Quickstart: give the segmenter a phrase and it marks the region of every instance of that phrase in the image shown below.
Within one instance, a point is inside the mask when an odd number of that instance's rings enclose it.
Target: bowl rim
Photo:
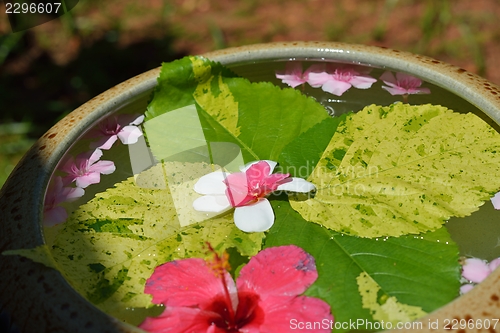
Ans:
[[[49,179],[58,162],[83,130],[107,115],[149,94],[156,85],[160,66],[130,79],[100,94],[73,111],[45,133],[26,154],[16,167],[0,191],[0,220],[6,233],[12,236],[0,238],[0,253],[7,250],[33,248],[44,243],[43,229],[40,222],[43,212],[42,202]],[[417,75],[424,80],[442,87],[461,97],[477,107],[500,126],[500,87],[463,69],[428,57],[380,47],[335,42],[303,41],[257,44],[230,48],[207,53],[202,56],[226,65],[285,59],[337,61],[371,65]],[[34,327],[52,332],[94,332],[97,326],[102,332],[144,332],[138,328],[124,323],[100,311],[74,290],[58,271],[16,256],[0,256],[0,272],[0,284],[5,287],[0,292],[0,310],[11,316],[15,323],[22,323],[27,331]],[[499,302],[500,290],[500,270],[497,270],[470,292],[419,320],[424,323],[438,321],[441,325],[452,318],[477,319],[500,318]],[[430,328],[424,325],[423,329],[430,332]]]

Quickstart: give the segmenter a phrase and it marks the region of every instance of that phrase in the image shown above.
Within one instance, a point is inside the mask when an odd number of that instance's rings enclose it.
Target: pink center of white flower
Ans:
[[[226,191],[226,195],[233,207],[239,207],[248,205],[256,202],[260,199],[264,198],[269,194],[275,191],[279,185],[292,181],[289,174],[279,174],[281,173],[271,174],[271,166],[266,161],[259,161],[248,168],[245,172],[235,173],[228,175],[224,181],[227,187]]]

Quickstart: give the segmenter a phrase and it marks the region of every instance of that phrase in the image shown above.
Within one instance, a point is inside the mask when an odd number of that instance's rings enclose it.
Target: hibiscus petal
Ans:
[[[260,182],[260,186],[268,193],[276,191],[280,183],[284,184],[292,181],[292,180],[289,176],[289,174],[282,174],[276,173],[278,174],[272,174],[266,177]]]
[[[322,85],[322,90],[326,92],[328,92],[337,96],[340,96],[352,86],[351,84],[343,81],[331,80],[329,80]]]
[[[199,258],[190,258],[168,262],[155,268],[154,272],[147,282],[145,288],[145,293],[153,295],[153,303],[158,304],[163,304],[167,307],[198,307],[201,309],[205,309],[210,306],[215,296],[224,294],[224,288],[221,279],[217,277],[204,260]],[[226,283],[230,294],[236,293],[235,284],[227,271],[225,274]]]
[[[334,319],[331,313],[330,306],[325,302],[319,299],[305,296],[293,297],[281,296],[279,297],[273,297],[264,302],[261,302],[262,312],[265,313],[264,320],[260,327],[261,332],[273,332],[288,333],[297,332],[298,328],[295,324],[302,323],[322,323],[313,327],[315,329],[304,329],[310,332],[331,332],[333,327]]]
[[[227,176],[225,181],[226,189],[225,193],[233,207],[236,207],[240,205],[244,205],[255,199],[253,197],[248,195],[248,179],[246,173],[235,173]]]
[[[225,193],[226,187],[224,182],[226,178],[229,174],[221,171],[216,171],[203,176],[198,180],[194,186],[195,191],[200,194],[216,194],[220,195]]]
[[[243,267],[237,280],[237,288],[239,292],[255,292],[265,301],[266,297],[283,296],[294,296],[302,293],[316,280],[318,275],[316,269],[314,258],[302,249],[294,245],[273,247],[261,251],[250,260],[248,264]]]
[[[228,210],[232,207],[227,198],[226,195],[206,195],[201,197],[200,197],[193,201],[193,207],[196,211],[203,212],[221,213]]]
[[[139,137],[143,135],[142,131],[136,126],[125,126],[117,135],[123,144],[133,144],[137,142]]]
[[[308,193],[313,191],[317,188],[313,184],[301,178],[293,177],[291,177],[291,181],[282,184],[277,187],[277,190],[294,192],[301,193]]]
[[[235,225],[241,230],[245,232],[260,232],[268,230],[274,223],[274,213],[272,209],[271,205],[267,199],[260,199],[257,203],[245,206],[240,207],[236,207],[235,211],[234,216]]]
[[[249,184],[250,183],[255,180],[260,180],[267,176],[268,176],[272,173],[271,166],[266,161],[262,160],[263,161],[258,161],[258,162],[251,165],[245,172],[248,179]]]
[[[478,283],[482,282],[491,272],[487,264],[483,260],[475,258],[467,258],[463,267],[462,276],[466,279],[473,282]]]
[[[220,317],[219,315],[212,312],[200,311],[201,309],[185,307],[171,307],[166,309],[162,314],[156,317],[148,317],[144,322],[139,325],[139,328],[152,333],[168,333],[191,332],[204,332],[223,333],[223,330],[210,330],[212,326],[216,326],[211,324],[215,318]]]

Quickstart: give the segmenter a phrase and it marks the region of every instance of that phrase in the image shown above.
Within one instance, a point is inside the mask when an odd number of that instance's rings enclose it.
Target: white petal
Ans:
[[[315,190],[315,186],[311,183],[301,178],[293,177],[292,176],[292,181],[290,182],[285,183],[278,186],[277,190],[304,193],[308,193]]]
[[[252,161],[254,162],[250,162],[241,167],[240,166],[240,171],[243,172],[244,172],[249,169],[250,166],[259,162],[261,161]],[[268,163],[270,167],[270,174],[271,174],[278,163],[274,161],[270,160],[262,160]]]
[[[500,210],[500,192],[497,192],[491,199],[491,201],[495,209]]]
[[[227,177],[228,173],[219,171],[216,171],[203,176],[195,183],[194,188],[195,191],[200,194],[213,194],[220,195],[225,194],[226,186],[224,182],[225,178]]]
[[[227,199],[226,195],[207,195],[197,198],[193,203],[193,208],[197,211],[202,212],[206,212],[221,213],[230,209],[231,205]]]
[[[245,232],[260,232],[268,230],[274,223],[274,213],[272,209],[271,205],[267,199],[262,199],[256,203],[252,205],[244,206],[240,207],[236,207],[234,214],[234,218],[235,224],[239,229]]]

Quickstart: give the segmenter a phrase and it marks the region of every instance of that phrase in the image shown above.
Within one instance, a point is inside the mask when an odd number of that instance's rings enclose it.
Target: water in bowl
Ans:
[[[478,211],[465,218],[451,218],[446,224],[452,238],[456,241],[463,256],[480,258],[489,260],[500,257],[500,229],[495,226],[500,213],[494,209],[488,200]],[[95,197],[96,193],[101,193],[132,176],[136,176],[156,163],[155,159],[142,140],[135,144],[125,145],[120,143],[118,137],[116,143],[110,150],[103,150],[103,154],[100,160],[114,162],[115,170],[100,175],[100,181],[85,188],[85,194],[71,202],[67,201],[57,203],[56,207],[60,207],[69,215],[80,206]],[[330,115],[337,116],[350,112],[355,112],[370,104],[387,105],[403,100],[401,96],[393,96],[380,87],[384,84],[379,80],[373,85],[373,89],[350,89],[341,96],[337,96],[324,92],[320,89],[312,87],[306,84],[297,88],[307,95],[312,97],[322,104]],[[498,126],[473,105],[443,88],[429,83],[422,84],[431,90],[432,94],[410,95],[408,102],[412,104],[435,104],[445,106],[457,112],[464,113],[472,112],[478,115],[498,130]],[[274,61],[234,65],[229,66],[235,73],[254,82],[265,81],[270,82],[283,87],[287,87],[275,75],[276,71],[284,69],[285,64],[292,59],[285,59]],[[132,324],[137,325],[147,316],[153,316],[163,312],[163,307],[155,307],[151,309],[120,309],[113,313],[117,317]],[[143,99],[125,107],[109,117],[110,119],[118,115],[139,115],[144,113],[147,101]],[[88,150],[90,140],[88,136],[89,130],[72,146],[67,155],[73,157]],[[372,77],[378,79],[387,69],[367,67]],[[54,235],[52,231],[53,227],[47,226],[45,230],[49,242]],[[317,62],[302,60],[304,68]],[[64,176],[65,172],[55,171],[53,179],[58,176]],[[95,269],[99,269],[98,264]]]

